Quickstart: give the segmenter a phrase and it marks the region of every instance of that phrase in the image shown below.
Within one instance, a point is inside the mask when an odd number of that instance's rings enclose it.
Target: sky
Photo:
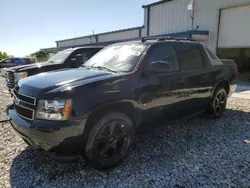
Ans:
[[[25,56],[37,51],[42,48],[55,47],[56,45],[55,41],[69,38],[78,37],[91,34],[93,29],[95,33],[99,33],[122,29],[133,27],[142,26],[144,12],[142,5],[148,4],[159,0],[41,0],[0,0],[0,51],[6,52],[10,55],[19,56]]]

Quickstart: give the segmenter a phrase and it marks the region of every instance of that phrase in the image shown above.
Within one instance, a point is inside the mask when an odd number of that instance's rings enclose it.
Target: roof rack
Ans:
[[[188,41],[196,41],[196,40],[189,38],[178,38],[166,36],[165,37],[161,37],[157,36],[159,37],[143,37],[141,38],[141,42],[143,42],[143,43],[147,41],[148,40],[154,40],[161,41],[172,40],[183,41],[181,40]]]
[[[196,40],[189,38],[175,38],[175,40],[177,40],[182,41],[180,40],[189,41],[193,41],[198,42]]]

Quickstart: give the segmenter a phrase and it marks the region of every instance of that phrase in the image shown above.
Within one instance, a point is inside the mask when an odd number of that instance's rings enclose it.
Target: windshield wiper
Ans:
[[[89,66],[91,67],[86,66],[84,67],[91,68],[96,68],[100,70],[105,70],[111,72],[117,73],[118,71],[113,70],[109,68],[102,66]]]
[[[88,69],[92,68],[90,66],[82,65],[80,66]]]
[[[112,72],[117,73],[118,71],[112,69],[102,66],[97,66],[98,69],[102,70],[106,70]]]

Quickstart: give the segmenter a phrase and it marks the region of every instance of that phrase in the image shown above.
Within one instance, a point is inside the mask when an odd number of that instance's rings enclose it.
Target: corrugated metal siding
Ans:
[[[145,37],[146,35],[146,28],[142,28],[141,31],[141,37]]]
[[[147,24],[147,8],[144,8],[144,21],[143,21],[145,28]]]
[[[191,19],[188,12],[187,7],[189,3],[189,0],[176,0],[172,1],[157,5],[150,7],[150,20],[149,35],[155,35],[162,34],[171,33],[189,30],[191,29]]]
[[[96,41],[95,37],[90,37],[92,38],[86,37],[82,38],[76,39],[75,43],[77,44],[75,45],[85,44],[90,43],[92,40],[92,42],[96,42]]]
[[[73,41],[69,40],[67,41],[58,41],[57,43],[58,47],[70,46],[72,42]]]
[[[133,38],[138,38],[139,34],[139,29],[132,29],[134,30],[123,31],[119,32],[111,33],[100,35],[98,37],[98,42],[104,42],[108,41],[119,40]]]
[[[59,47],[61,47],[75,45],[86,44],[90,43],[90,39],[87,37],[84,37],[80,38],[72,39],[61,41],[57,41],[58,48]],[[96,42],[95,38],[93,37],[91,38],[92,42]]]
[[[149,35],[167,34],[168,33],[180,32],[192,29],[191,27],[192,21],[190,17],[190,13],[188,11],[188,5],[191,0],[175,0],[173,1],[167,2],[157,5],[150,7],[150,20]],[[215,0],[211,1],[207,0],[195,0],[195,10],[194,14],[195,18],[194,23],[195,28],[198,24],[200,30],[209,30],[209,39],[206,43],[209,48],[214,51],[216,50],[217,42],[218,29],[219,15],[219,10],[226,7],[250,3],[250,0]]]
[[[190,1],[191,0],[172,0],[174,1],[166,2],[161,4],[155,5],[150,7],[150,20],[149,35],[154,35],[171,33],[180,32],[192,29],[191,27],[192,21],[187,7]],[[195,28],[198,24],[200,30],[209,30],[209,39],[206,43],[209,48],[213,51],[216,51],[218,30],[219,14],[219,10],[226,7],[250,3],[250,0],[196,0],[195,5],[195,11],[194,15],[195,17],[194,24]],[[123,31],[111,33],[104,34],[100,34],[98,38],[98,42],[104,42],[109,41],[126,39],[139,37],[139,29],[132,29],[134,30]],[[90,43],[89,38],[83,37],[85,39],[81,39],[81,38],[63,41],[58,41],[58,47],[74,45],[75,44],[81,44]],[[144,26],[146,27],[141,29],[141,36],[147,36],[147,17],[148,8],[144,8]],[[94,42],[95,38],[91,41]]]

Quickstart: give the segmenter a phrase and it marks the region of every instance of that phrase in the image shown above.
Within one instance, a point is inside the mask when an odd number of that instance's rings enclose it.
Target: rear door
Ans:
[[[182,115],[186,115],[198,112],[206,109],[211,95],[212,86],[211,85],[211,70],[207,67],[208,65],[207,61],[208,61],[207,57],[201,44],[183,42],[185,43],[177,43],[176,46],[178,57],[180,64],[180,68],[182,73],[182,77],[185,81],[185,87],[182,94],[178,96],[184,100],[182,111]]]

